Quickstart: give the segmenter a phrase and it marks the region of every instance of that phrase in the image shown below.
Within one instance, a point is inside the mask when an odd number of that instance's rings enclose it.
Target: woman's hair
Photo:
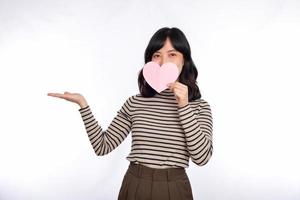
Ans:
[[[178,81],[188,86],[188,100],[191,101],[201,98],[201,94],[196,81],[198,74],[196,67],[191,57],[191,53],[190,46],[183,32],[179,29],[175,27],[172,28],[164,27],[155,32],[155,33],[150,40],[144,54],[144,58],[145,64],[151,61],[152,57],[155,52],[163,47],[165,42],[168,37],[171,42],[173,47],[178,51],[183,54],[184,64],[181,72],[179,76]],[[145,97],[150,97],[154,96],[157,92],[147,83],[143,75],[143,69],[141,69],[138,76],[138,84],[141,95]]]

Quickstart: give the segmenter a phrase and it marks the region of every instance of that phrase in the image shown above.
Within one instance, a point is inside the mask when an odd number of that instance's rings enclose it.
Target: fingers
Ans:
[[[184,89],[186,86],[183,84],[177,81],[172,83],[167,84],[168,87],[172,90],[176,89],[174,88],[179,89]]]
[[[65,91],[65,94],[57,93],[49,93],[46,95],[60,98],[64,98],[66,93]]]

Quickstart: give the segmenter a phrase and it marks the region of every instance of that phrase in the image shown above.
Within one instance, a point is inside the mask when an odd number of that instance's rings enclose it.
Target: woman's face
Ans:
[[[180,75],[182,68],[184,64],[184,60],[183,55],[182,53],[174,49],[169,38],[167,38],[165,42],[163,47],[157,51],[152,55],[152,60],[160,65],[163,65],[164,63],[171,62],[177,65],[178,70]]]

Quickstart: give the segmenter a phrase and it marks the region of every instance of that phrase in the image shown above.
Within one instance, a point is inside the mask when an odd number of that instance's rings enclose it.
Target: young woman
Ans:
[[[180,73],[179,77],[175,82],[168,84],[168,88],[159,93],[149,86],[145,80],[141,69],[138,76],[139,94],[129,96],[107,129],[103,130],[94,116],[86,100],[81,94],[65,92],[64,94],[54,93],[48,93],[48,95],[61,98],[77,103],[80,107],[79,111],[81,115],[90,141],[96,155],[101,156],[108,154],[121,144],[131,131],[132,135],[132,142],[131,151],[126,158],[130,163],[122,182],[118,197],[119,200],[140,200],[145,199],[162,200],[193,200],[192,188],[185,169],[189,166],[189,157],[197,166],[203,166],[210,160],[213,150],[212,134],[213,126],[210,104],[202,98],[196,81],[198,74],[196,67],[191,57],[191,52],[189,44],[184,34],[180,29],[164,27],[158,30],[152,37],[145,51],[144,58],[145,64],[153,60],[160,65],[169,62],[176,64]]]

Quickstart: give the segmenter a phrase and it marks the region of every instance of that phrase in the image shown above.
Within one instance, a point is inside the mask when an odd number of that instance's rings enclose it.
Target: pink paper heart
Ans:
[[[176,64],[170,62],[166,63],[161,66],[157,63],[152,61],[149,62],[144,65],[143,70],[143,75],[148,84],[159,93],[167,88],[168,88],[167,84],[176,81],[179,75],[179,72],[177,67]]]

